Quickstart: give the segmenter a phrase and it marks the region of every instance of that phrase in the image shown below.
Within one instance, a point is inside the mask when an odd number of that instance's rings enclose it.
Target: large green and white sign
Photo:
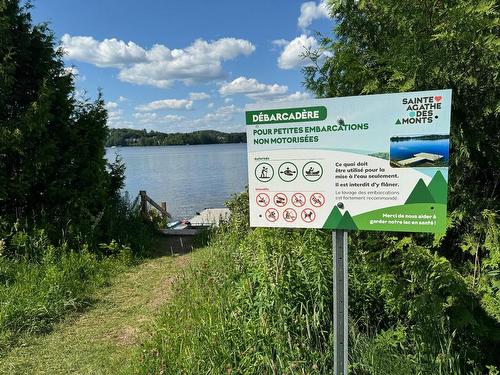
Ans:
[[[450,119],[451,113],[451,90],[430,91],[324,99],[296,102],[248,105],[246,112],[250,206],[250,225],[256,227],[285,227],[427,232],[445,232],[446,217]]]

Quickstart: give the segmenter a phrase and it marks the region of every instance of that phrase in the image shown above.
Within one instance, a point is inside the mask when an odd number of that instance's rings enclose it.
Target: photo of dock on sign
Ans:
[[[447,167],[449,160],[449,134],[425,134],[423,135],[412,135],[394,136],[390,138],[390,165],[394,168],[408,168],[441,167]]]

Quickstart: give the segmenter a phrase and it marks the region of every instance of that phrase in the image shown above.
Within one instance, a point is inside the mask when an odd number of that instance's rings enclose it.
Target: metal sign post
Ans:
[[[348,232],[344,230],[336,230],[332,232],[332,241],[333,263],[334,273],[333,278],[334,310],[334,375],[347,375],[348,357]]]

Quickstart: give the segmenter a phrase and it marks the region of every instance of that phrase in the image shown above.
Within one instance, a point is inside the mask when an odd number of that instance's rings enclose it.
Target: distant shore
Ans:
[[[212,130],[205,130],[186,133],[165,133],[153,131],[129,129],[110,129],[110,133],[106,143],[106,147],[154,146],[189,145],[214,144],[246,143],[246,135],[244,132],[228,133]]]

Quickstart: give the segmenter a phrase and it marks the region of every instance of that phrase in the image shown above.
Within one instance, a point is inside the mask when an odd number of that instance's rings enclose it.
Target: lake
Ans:
[[[391,140],[390,149],[390,159],[393,161],[399,161],[413,157],[415,154],[424,152],[425,153],[438,154],[444,157],[438,161],[430,164],[434,166],[447,166],[449,158],[449,139],[423,139],[413,138],[408,140],[396,141]]]
[[[140,190],[146,190],[148,195],[159,204],[162,200],[167,202],[167,209],[175,219],[182,218],[191,218],[196,212],[205,208],[224,207],[224,203],[232,194],[242,192],[248,183],[247,167],[246,144],[218,144],[214,145],[157,146],[139,147],[127,147],[107,148],[106,153],[107,160],[114,160],[116,153],[121,156],[126,166],[125,177],[125,188],[132,201],[137,196]]]

